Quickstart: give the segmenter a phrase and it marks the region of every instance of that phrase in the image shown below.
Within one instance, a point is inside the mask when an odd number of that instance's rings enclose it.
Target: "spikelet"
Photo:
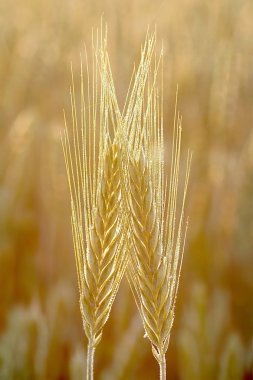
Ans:
[[[97,35],[97,39],[93,46],[92,79],[90,79],[88,61],[86,56],[87,77],[88,85],[86,101],[84,89],[83,66],[81,70],[81,128],[78,122],[74,83],[73,79],[70,93],[72,106],[72,128],[65,124],[65,130],[62,138],[64,154],[71,197],[71,216],[74,246],[80,295],[80,305],[84,329],[88,339],[90,348],[94,349],[100,341],[103,327],[107,320],[116,294],[126,266],[126,256],[123,244],[125,219],[124,210],[121,206],[120,173],[121,160],[120,149],[120,144],[115,127],[115,115],[113,114],[111,92],[108,80],[108,68],[105,57],[106,38]]]

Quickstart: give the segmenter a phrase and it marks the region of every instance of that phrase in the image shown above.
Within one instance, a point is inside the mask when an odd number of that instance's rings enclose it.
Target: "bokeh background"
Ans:
[[[77,284],[71,236],[69,198],[59,132],[63,125],[62,108],[69,109],[70,62],[72,61],[75,75],[79,75],[79,54],[85,42],[90,47],[92,26],[97,27],[102,14],[108,25],[108,46],[119,102],[123,104],[134,62],[138,63],[141,44],[144,40],[148,23],[152,29],[156,24],[158,45],[163,41],[165,54],[164,65],[165,99],[164,107],[166,126],[171,130],[176,89],[179,84],[179,107],[183,117],[183,158],[189,146],[194,152],[187,211],[191,219],[176,312],[176,318],[167,355],[168,379],[193,380],[253,380],[253,129],[253,0],[120,0],[0,0],[0,380],[80,380],[85,378],[86,342],[79,313]],[[158,367],[153,357],[127,283],[124,279],[96,354],[95,377],[102,380],[145,379],[158,379]]]

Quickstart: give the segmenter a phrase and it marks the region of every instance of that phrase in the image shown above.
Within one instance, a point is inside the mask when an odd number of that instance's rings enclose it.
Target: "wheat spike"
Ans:
[[[83,63],[81,69],[81,127],[78,121],[73,75],[70,94],[72,107],[72,128],[65,123],[65,128],[62,138],[63,148],[71,198],[71,220],[80,296],[80,306],[84,329],[89,341],[87,365],[87,379],[93,379],[93,363],[94,351],[102,336],[102,329],[108,318],[115,297],[126,266],[126,258],[124,245],[125,227],[125,221],[124,210],[121,206],[121,190],[120,186],[121,164],[120,142],[115,127],[115,115],[112,107],[113,101],[108,80],[108,67],[105,59],[106,39],[101,35],[100,40],[97,33],[97,39],[93,49],[92,76],[90,80],[88,60],[86,55],[87,78],[88,86],[86,95],[84,89],[84,80]]]
[[[155,58],[155,67],[149,66],[149,70],[146,91],[143,95],[141,110],[139,115],[141,127],[137,129],[137,144],[128,147],[128,163],[125,171],[126,185],[130,190],[126,195],[125,205],[130,213],[131,223],[130,241],[129,246],[130,258],[128,268],[128,278],[139,310],[142,318],[145,331],[152,345],[152,351],[160,366],[160,373],[161,379],[166,379],[166,367],[165,354],[168,348],[171,329],[173,324],[176,298],[181,268],[187,225],[184,220],[184,211],[191,159],[191,154],[188,155],[185,182],[180,212],[177,211],[178,207],[177,203],[178,193],[181,135],[181,120],[176,110],[175,117],[171,161],[171,172],[169,186],[164,171],[164,152],[162,102],[159,97],[157,78],[159,63]]]
[[[122,222],[122,217],[118,209],[118,205],[120,194],[120,188],[119,161],[117,145],[113,142],[106,150],[105,156],[102,167],[103,168],[101,182],[97,194],[97,198],[91,212],[91,224],[87,233],[87,243],[86,252],[84,252],[82,231],[76,219],[75,210],[72,211],[72,221],[75,249],[76,253],[82,252],[83,262],[79,263],[79,258],[77,257],[79,277],[81,282],[80,291],[80,298],[82,314],[84,321],[84,328],[87,336],[93,343],[94,348],[100,338],[102,329],[109,315],[110,309],[117,290],[124,266],[124,256],[122,253],[122,243],[119,238],[123,228]]]

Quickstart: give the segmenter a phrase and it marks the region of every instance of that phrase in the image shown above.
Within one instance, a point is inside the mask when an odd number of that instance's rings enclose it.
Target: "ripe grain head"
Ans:
[[[87,55],[85,52],[85,59],[86,73],[81,60],[81,81],[80,98],[81,116],[78,115],[73,74],[70,92],[72,108],[72,126],[65,125],[65,129],[62,137],[63,147],[71,198],[71,217],[74,247],[80,296],[80,305],[84,329],[91,346],[95,348],[101,338],[103,327],[107,320],[126,265],[126,257],[123,243],[125,223],[124,210],[121,206],[121,191],[120,187],[121,163],[120,143],[116,133],[116,116],[112,106],[114,101],[112,94],[106,50],[106,37],[97,35],[95,43],[93,38],[92,73],[91,77]],[[84,88],[84,78],[86,74],[87,92]]]
[[[191,154],[188,155],[186,167],[185,182],[180,206],[178,203],[178,197],[181,141],[181,119],[175,107],[175,114],[171,161],[170,178],[168,182],[165,174],[164,163],[163,114],[163,94],[158,91],[158,74],[160,59],[155,58],[153,66],[149,64],[147,85],[143,88],[143,99],[139,114],[139,126],[136,130],[138,144],[129,145],[128,154],[127,186],[129,190],[126,203],[131,215],[131,241],[129,245],[130,258],[128,268],[128,277],[139,310],[141,315],[146,333],[152,344],[152,352],[160,364],[163,360],[168,347],[171,329],[173,324],[176,298],[178,287],[187,227],[184,216],[185,201],[187,189],[191,159]],[[135,109],[132,113],[139,113]]]

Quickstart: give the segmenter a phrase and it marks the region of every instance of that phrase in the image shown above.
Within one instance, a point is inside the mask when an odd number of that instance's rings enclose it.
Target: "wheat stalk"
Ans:
[[[88,61],[86,56],[87,77],[88,85],[86,101],[84,90],[83,68],[81,68],[81,128],[78,122],[73,75],[70,94],[72,107],[72,128],[65,123],[65,128],[62,138],[63,147],[71,200],[71,220],[80,296],[80,305],[84,328],[88,341],[87,370],[87,379],[93,379],[93,365],[95,349],[101,339],[103,327],[107,320],[116,294],[126,266],[126,258],[124,246],[125,226],[124,210],[121,206],[120,171],[121,162],[120,143],[115,127],[115,116],[113,112],[108,77],[108,67],[105,59],[106,39],[101,34],[99,46],[98,38],[95,46],[93,45],[93,71],[92,79],[90,79]],[[111,128],[113,136],[110,136]]]

